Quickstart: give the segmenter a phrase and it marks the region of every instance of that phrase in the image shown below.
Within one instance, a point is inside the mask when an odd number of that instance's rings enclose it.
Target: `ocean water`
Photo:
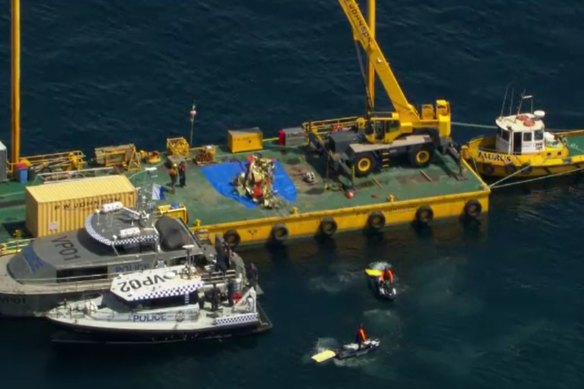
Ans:
[[[352,233],[325,244],[309,241],[274,250],[261,248],[245,251],[244,256],[257,264],[265,294],[262,304],[274,323],[274,331],[261,336],[222,342],[146,348],[57,348],[49,343],[50,326],[42,320],[0,320],[0,369],[3,385],[24,385],[32,387],[237,387],[344,388],[367,387],[425,388],[584,388],[584,294],[581,215],[584,211],[584,183],[580,176],[541,184],[493,192],[490,216],[479,228],[465,229],[457,224],[438,225],[422,234],[407,228],[390,230],[375,239]],[[364,105],[363,85],[349,26],[336,0],[108,1],[22,0],[22,154],[81,149],[91,156],[94,146],[133,143],[144,149],[162,149],[167,136],[189,136],[188,110],[194,101],[197,105],[195,140],[202,143],[223,143],[226,128],[260,126],[268,136],[306,120],[362,113]],[[584,124],[584,39],[584,3],[575,0],[469,1],[457,0],[379,1],[378,6],[378,39],[410,101],[421,104],[442,97],[451,101],[455,121],[490,124],[499,113],[505,88],[510,82],[536,96],[536,107],[546,110],[548,128],[574,129]],[[350,340],[359,322],[382,341],[382,348],[374,355],[354,362],[313,365],[309,356],[320,349]],[[10,136],[9,1],[3,1],[0,10],[0,131],[0,140],[8,145]],[[363,270],[369,260],[390,259],[399,277],[400,296],[393,304],[374,299],[366,287]],[[462,142],[486,130],[457,128],[454,137]],[[382,88],[377,89],[377,107],[388,107]]]

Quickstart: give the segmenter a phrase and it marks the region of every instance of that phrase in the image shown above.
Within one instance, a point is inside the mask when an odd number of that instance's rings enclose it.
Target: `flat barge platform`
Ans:
[[[452,219],[460,221],[482,218],[488,211],[490,189],[465,161],[457,162],[449,156],[436,153],[431,164],[425,167],[394,166],[366,176],[354,178],[350,197],[342,184],[327,175],[327,160],[306,145],[291,147],[281,146],[275,138],[263,140],[263,150],[251,152],[231,153],[226,146],[217,146],[214,164],[240,162],[242,172],[249,156],[253,154],[278,161],[296,188],[296,199],[275,209],[251,208],[218,192],[203,172],[204,167],[192,162],[197,149],[191,149],[187,160],[186,187],[177,187],[172,191],[165,159],[155,165],[143,164],[141,170],[127,175],[136,187],[141,187],[148,168],[157,167],[149,181],[166,188],[165,197],[159,204],[181,204],[188,212],[188,225],[195,232],[206,235],[213,242],[218,235],[245,245],[255,245],[323,235],[331,238],[336,232],[377,230],[391,226],[413,224],[430,224],[438,220]],[[0,238],[2,242],[13,240],[20,230],[26,237],[25,218],[25,185],[13,181],[0,184]],[[308,183],[303,178],[307,171],[314,172],[314,182]],[[236,177],[225,177],[225,180],[232,181]],[[28,185],[38,184],[38,179]]]
[[[463,221],[470,217],[479,218],[488,213],[490,189],[463,160],[460,165],[447,155],[435,154],[432,163],[423,168],[395,166],[367,176],[354,178],[351,198],[338,181],[327,179],[326,159],[316,153],[307,146],[287,147],[279,145],[276,138],[263,141],[263,149],[255,152],[232,153],[222,146],[217,148],[215,163],[240,161],[243,169],[249,155],[254,154],[277,160],[295,185],[297,193],[295,201],[285,203],[276,209],[250,208],[218,192],[204,174],[203,167],[197,165],[188,157],[185,187],[177,187],[172,191],[166,166],[162,163],[155,165],[156,171],[151,178],[154,183],[166,188],[163,204],[182,204],[188,210],[188,225],[196,232],[207,235],[212,242],[218,234],[242,244],[262,244],[276,240],[280,242],[290,239],[304,238],[358,230],[375,230],[390,226],[422,223],[429,224],[435,220],[451,219]],[[0,238],[3,242],[13,239],[18,230],[25,231],[25,184],[10,182],[0,185]],[[143,184],[146,169],[127,175],[137,188]],[[313,171],[315,179],[311,184],[302,179],[307,171]],[[420,220],[420,210],[425,211],[424,219]]]

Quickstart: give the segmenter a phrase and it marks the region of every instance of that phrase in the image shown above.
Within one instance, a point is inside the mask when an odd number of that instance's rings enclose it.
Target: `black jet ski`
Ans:
[[[388,268],[391,269],[391,265],[387,262],[380,261],[371,263],[365,271],[368,278],[369,285],[376,295],[378,297],[391,300],[395,299],[397,295],[397,290],[395,286],[395,282],[391,282],[390,280],[383,280],[381,276],[383,271]]]
[[[312,359],[318,363],[320,363],[333,358],[340,360],[359,357],[363,356],[378,349],[380,346],[380,340],[376,338],[369,338],[360,345],[357,343],[351,343],[343,345],[341,348],[335,349],[328,349],[312,356]]]

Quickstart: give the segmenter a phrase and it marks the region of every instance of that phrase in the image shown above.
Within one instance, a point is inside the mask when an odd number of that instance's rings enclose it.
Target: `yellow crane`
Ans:
[[[367,55],[369,67],[367,84],[370,108],[374,104],[374,82],[372,68],[378,77],[394,108],[394,112],[381,114],[368,110],[366,117],[352,117],[304,123],[304,127],[312,142],[334,154],[333,159],[346,167],[345,171],[352,169],[357,176],[363,176],[375,169],[390,166],[390,159],[405,154],[413,166],[424,166],[428,164],[435,150],[445,151],[451,149],[451,118],[449,102],[443,99],[437,99],[434,104],[425,104],[421,106],[421,114],[407,99],[375,38],[375,0],[369,0],[368,14],[370,23],[368,24],[356,0],[338,0],[351,26],[354,40],[359,43]],[[362,135],[362,141],[355,143],[355,131]],[[321,136],[329,131],[326,142]]]

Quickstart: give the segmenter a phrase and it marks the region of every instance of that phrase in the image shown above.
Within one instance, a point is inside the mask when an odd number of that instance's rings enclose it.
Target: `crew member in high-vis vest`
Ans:
[[[367,339],[368,338],[366,333],[362,325],[361,324],[358,328],[355,339],[355,341],[359,346],[360,349],[362,345]]]

